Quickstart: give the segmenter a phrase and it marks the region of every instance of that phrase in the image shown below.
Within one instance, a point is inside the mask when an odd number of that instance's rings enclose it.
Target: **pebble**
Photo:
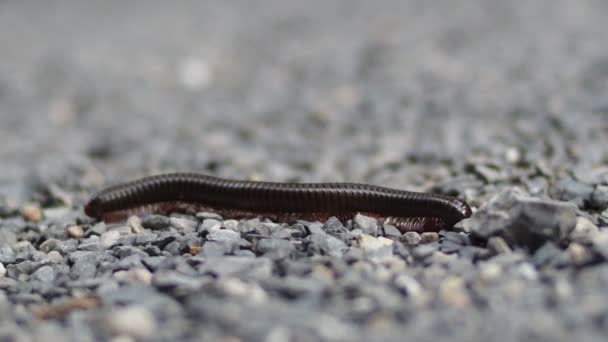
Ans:
[[[211,232],[220,229],[222,224],[221,222],[215,219],[205,219],[201,225],[200,227],[200,231],[204,231]]]
[[[131,228],[131,230],[134,234],[138,234],[143,233],[145,229],[142,225],[142,221],[140,217],[134,215],[129,217],[127,221],[127,225]]]
[[[149,310],[144,307],[135,305],[113,310],[108,316],[108,325],[114,334],[121,335],[126,335],[138,339],[145,339],[153,337],[156,333],[157,324],[153,315]]]
[[[593,250],[604,258],[604,260],[608,260],[608,230],[602,230],[600,233],[596,234],[596,235],[592,240],[592,246]]]
[[[308,250],[313,253],[323,255],[327,255],[333,257],[341,257],[348,248],[345,242],[321,230],[318,230],[310,235],[309,240]]]
[[[411,231],[403,234],[400,240],[403,243],[407,245],[415,245],[419,244],[422,240],[422,239],[421,235],[416,232]]]
[[[7,271],[5,267],[1,261],[0,264],[0,278],[4,277],[6,275]]]
[[[584,208],[586,204],[590,202],[594,189],[592,186],[575,180],[571,178],[567,178],[559,181],[552,186],[549,191],[552,198],[564,201],[570,201],[580,208]]]
[[[292,253],[295,249],[294,245],[288,240],[276,239],[271,239],[265,238],[258,241],[256,250],[273,259],[279,259],[287,257]]]
[[[120,233],[119,232],[115,230],[111,230],[111,231],[106,232],[101,235],[99,243],[101,248],[104,249],[108,249],[118,241],[120,237]]]
[[[370,260],[377,261],[381,261],[388,258],[393,256],[393,241],[389,239],[382,237],[377,237],[377,238],[367,234],[362,234],[358,241],[360,247],[365,253]]]
[[[195,216],[197,219],[202,220],[212,219],[217,221],[221,221],[222,220],[222,216],[216,213],[212,212],[197,212]]]
[[[107,229],[106,225],[103,221],[96,224],[90,228],[89,232],[96,235],[100,235],[104,233]]]
[[[377,236],[378,228],[378,224],[377,219],[363,215],[357,213],[353,220],[355,229],[360,229],[365,234],[373,236]]]
[[[35,223],[42,221],[43,215],[41,208],[37,205],[35,204],[26,204],[21,208],[21,212],[25,220]]]
[[[402,236],[402,233],[393,225],[387,224],[383,226],[383,228],[385,236],[390,237],[398,238]]]
[[[56,277],[56,274],[52,266],[43,266],[34,272],[30,277],[31,280],[36,280],[41,282],[42,283],[47,284],[51,284],[55,281]]]
[[[512,250],[507,243],[502,237],[495,236],[488,239],[487,244],[487,248],[494,254],[503,254],[510,253]]]
[[[0,243],[0,262],[3,263],[7,264],[12,263],[16,261],[16,254],[13,248],[10,246],[1,242]]]
[[[81,226],[77,225],[71,225],[66,228],[66,233],[67,233],[69,237],[76,239],[80,239],[84,237],[84,231]]]
[[[591,196],[591,200],[590,205],[591,207],[601,211],[608,209],[608,185],[598,185],[594,190]]]
[[[423,244],[426,244],[438,241],[439,239],[440,238],[438,233],[436,232],[422,232],[424,233],[420,234],[421,240],[420,242]]]
[[[147,228],[145,229],[160,230],[164,230],[170,227],[170,218],[165,216],[159,215],[147,215],[141,222],[142,227]]]
[[[187,234],[191,233],[195,231],[198,225],[198,222],[194,220],[188,218],[180,217],[171,217],[170,220],[170,225],[175,228],[176,228],[179,233],[182,234]]]
[[[599,228],[594,224],[586,217],[579,216],[577,218],[575,227],[569,235],[569,239],[572,241],[583,243],[587,242],[591,242],[595,236],[599,233]]]

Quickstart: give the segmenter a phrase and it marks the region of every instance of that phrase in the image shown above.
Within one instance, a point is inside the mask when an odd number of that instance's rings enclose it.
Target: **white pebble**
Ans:
[[[150,311],[143,307],[139,306],[130,306],[116,310],[109,316],[109,326],[114,333],[118,335],[126,335],[131,337],[144,339],[154,336],[156,326],[154,317]]]
[[[100,245],[103,249],[107,249],[108,248],[118,241],[120,237],[120,233],[118,231],[112,230],[113,231],[109,231],[102,234],[100,240]]]

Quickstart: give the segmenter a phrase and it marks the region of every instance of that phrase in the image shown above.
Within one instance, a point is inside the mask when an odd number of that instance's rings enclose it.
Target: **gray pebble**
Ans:
[[[51,251],[58,250],[59,250],[59,248],[62,243],[61,241],[53,238],[50,238],[43,242],[39,247],[40,251],[47,253]]]
[[[147,228],[145,229],[160,230],[164,230],[170,227],[170,218],[160,215],[147,215],[147,216],[143,218],[141,223],[142,227]]]
[[[421,235],[416,232],[410,231],[403,234],[400,240],[403,243],[407,245],[417,245],[422,240]]]
[[[421,242],[422,244],[426,244],[438,241],[439,239],[440,238],[438,233],[436,232],[422,232],[424,233],[420,234],[421,238]]]
[[[16,261],[16,254],[14,250],[7,244],[2,243],[1,245],[0,243],[0,262],[5,264],[12,263]]]
[[[376,236],[378,231],[378,224],[377,219],[363,215],[357,213],[353,220],[355,229],[360,229],[364,233],[372,236]]]
[[[30,279],[39,281],[43,283],[50,284],[52,284],[55,280],[56,276],[55,271],[52,266],[43,266],[37,270],[31,275]]]
[[[402,233],[393,225],[389,224],[385,224],[383,227],[384,235],[388,237],[397,237],[397,238],[402,236]]]
[[[195,217],[200,220],[214,219],[215,220],[220,221],[223,219],[222,216],[216,213],[212,212],[199,212],[197,213],[196,213]]]
[[[212,219],[205,219],[201,225],[199,229],[201,231],[206,231],[210,232],[221,228],[221,222],[218,220],[214,219],[210,218]]]
[[[78,249],[84,251],[99,251],[100,249],[100,241],[99,236],[93,236],[81,241],[78,246]]]
[[[256,245],[256,251],[257,251],[273,259],[278,259],[288,257],[295,248],[293,244],[289,240],[275,239],[267,239],[260,239]]]
[[[323,255],[328,255],[334,257],[341,257],[343,253],[348,249],[347,245],[341,240],[320,230],[310,235],[309,240],[308,250],[313,253]]]
[[[607,209],[608,209],[608,186],[606,185],[598,185],[594,190],[592,194],[591,199],[590,206],[601,211]]]
[[[113,245],[118,242],[119,239],[121,234],[117,231],[116,230],[112,230],[106,232],[102,234],[99,240],[99,244],[102,249],[107,249],[111,247]],[[130,232],[130,229],[128,226],[129,230]]]
[[[183,217],[171,217],[170,220],[170,225],[175,228],[181,234],[186,234],[191,233],[195,231],[198,225],[198,221],[191,219]]]
[[[552,186],[549,191],[552,198],[564,201],[569,201],[575,204],[580,208],[584,208],[586,204],[590,202],[594,189],[592,186],[575,180],[571,178],[568,178],[561,180]]]
[[[487,242],[487,246],[490,251],[491,252],[495,254],[501,254],[510,253],[511,249],[505,240],[501,237],[490,237]]]

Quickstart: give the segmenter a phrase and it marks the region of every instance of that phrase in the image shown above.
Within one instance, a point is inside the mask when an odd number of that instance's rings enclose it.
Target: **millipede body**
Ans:
[[[88,216],[110,222],[122,221],[132,215],[144,216],[150,214],[168,214],[172,212],[188,212],[211,211],[219,214],[226,218],[242,219],[246,218],[265,217],[277,222],[292,222],[297,220],[324,221],[333,216],[345,222],[359,213],[379,219],[385,224],[392,224],[402,231],[436,231],[453,226],[457,222],[471,215],[471,209],[465,201],[457,198],[443,195],[405,191],[365,184],[349,183],[287,183],[232,180],[194,173],[174,173],[146,177],[130,182],[113,186],[96,193],[83,208]]]

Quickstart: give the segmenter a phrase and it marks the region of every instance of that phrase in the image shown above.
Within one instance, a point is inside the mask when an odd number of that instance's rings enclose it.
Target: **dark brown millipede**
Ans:
[[[188,212],[211,211],[219,214],[226,218],[242,219],[246,218],[265,217],[277,222],[292,222],[297,220],[324,221],[333,216],[345,222],[359,213],[379,219],[385,224],[392,224],[402,232],[411,231],[421,232],[436,231],[453,226],[457,222],[471,215],[471,209],[466,202],[458,198],[443,195],[405,191],[365,184],[349,183],[287,183],[232,180],[194,173],[174,173],[146,177],[130,182],[113,186],[96,193],[83,208],[88,216],[110,222],[122,221],[132,215],[144,216],[150,214],[168,214],[172,212]]]

